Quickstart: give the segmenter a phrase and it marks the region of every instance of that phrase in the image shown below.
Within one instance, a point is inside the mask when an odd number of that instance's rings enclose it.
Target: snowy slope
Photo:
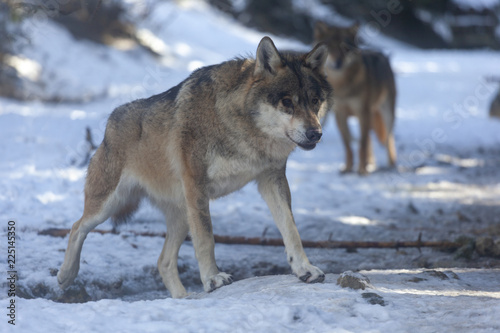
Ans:
[[[500,322],[496,319],[500,306],[500,292],[496,289],[482,284],[485,279],[490,280],[491,285],[500,284],[499,271],[485,272],[470,270],[460,270],[454,278],[452,272],[442,273],[445,279],[417,271],[378,271],[364,272],[374,286],[364,290],[343,289],[335,284],[336,276],[328,275],[324,283],[317,285],[304,285],[292,276],[271,276],[240,281],[207,295],[200,295],[194,299],[175,300],[169,299],[146,301],[125,302],[118,300],[103,300],[81,304],[67,305],[41,299],[20,301],[20,308],[25,314],[19,318],[19,329],[25,332],[45,331],[66,332],[102,332],[106,331],[125,332],[434,332],[492,332],[500,328]],[[385,305],[369,303],[373,299]]]
[[[7,239],[7,220],[16,220],[18,286],[17,332],[164,331],[208,332],[219,331],[263,332],[307,331],[316,332],[378,331],[411,332],[485,332],[499,330],[500,285],[497,259],[473,256],[473,260],[455,258],[453,254],[425,249],[388,250],[372,249],[349,252],[342,250],[306,249],[309,259],[329,274],[324,284],[306,286],[290,274],[282,247],[216,245],[217,265],[240,280],[211,294],[202,293],[192,244],[185,242],[180,253],[181,277],[193,299],[171,300],[155,267],[163,241],[160,237],[137,236],[134,232],[165,232],[162,216],[146,203],[120,234],[90,234],[84,246],[81,269],[70,295],[58,290],[55,274],[62,262],[67,239],[37,235],[38,231],[50,228],[69,228],[80,216],[83,206],[84,161],[86,156],[85,127],[91,128],[96,143],[101,141],[107,116],[116,105],[163,91],[183,80],[194,68],[253,53],[263,34],[241,27],[197,1],[184,6],[150,1],[145,4],[155,7],[151,18],[139,24],[144,34],[161,53],[159,61],[139,50],[120,51],[86,42],[77,42],[58,26],[46,21],[31,30],[32,44],[23,55],[40,63],[47,96],[64,96],[68,98],[108,96],[85,103],[25,103],[0,99],[0,201],[1,239]],[[375,35],[370,41],[390,53],[397,78],[398,91],[396,137],[399,156],[399,172],[379,171],[363,179],[354,174],[342,176],[337,173],[343,162],[343,149],[333,120],[326,121],[322,143],[310,153],[298,150],[290,157],[287,170],[298,228],[304,240],[416,240],[420,232],[424,240],[452,240],[461,235],[500,235],[500,205],[499,164],[500,122],[488,119],[487,108],[498,86],[484,81],[484,76],[500,74],[500,53],[488,51],[419,51]],[[267,208],[252,183],[240,191],[210,204],[216,235],[280,237]],[[339,272],[360,269],[372,281],[372,290],[354,291],[335,285]],[[308,49],[296,42],[273,37],[279,48]],[[372,304],[361,295],[369,291],[382,297],[386,306]],[[377,160],[382,168],[386,163],[385,150],[375,144]],[[5,310],[9,299],[1,292],[0,307]],[[83,304],[55,303],[72,299],[76,301],[92,300]],[[9,326],[4,318],[0,322],[0,331]],[[6,241],[0,242],[1,253],[6,253]],[[351,122],[353,133],[357,133],[356,121]],[[99,228],[110,230],[108,221]],[[140,3],[130,1],[131,9]],[[2,272],[8,270],[3,259]]]

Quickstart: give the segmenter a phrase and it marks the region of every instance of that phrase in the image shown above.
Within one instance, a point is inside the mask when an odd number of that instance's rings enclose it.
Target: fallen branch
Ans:
[[[89,146],[90,150],[94,150],[98,148],[95,144],[94,144],[92,135],[90,127],[87,126],[86,129],[86,139],[85,139]]]
[[[86,134],[85,138],[86,144],[86,149],[85,156],[82,161],[79,165],[79,167],[83,167],[87,165],[89,162],[91,158],[93,151],[97,149],[97,146],[94,144],[91,131],[89,127],[86,127]]]
[[[422,248],[427,247],[445,250],[455,250],[464,245],[460,242],[440,241],[421,241],[421,233],[416,241],[391,241],[387,242],[367,241],[334,241],[330,240],[324,241],[302,241],[303,246],[307,248],[319,248],[332,249],[341,248],[346,249],[369,248],[387,248],[391,249],[408,248]],[[284,246],[282,239],[276,239],[256,237],[250,238],[238,236],[226,236],[214,235],[214,239],[216,243],[228,244],[249,245],[274,246]],[[63,229],[51,228],[38,232],[39,235],[46,235],[56,237],[64,237],[71,231],[68,229]],[[129,232],[135,236],[158,237],[165,237],[165,233],[139,232]],[[114,230],[93,230],[93,232],[101,234],[119,234]],[[189,235],[186,240],[190,241]]]

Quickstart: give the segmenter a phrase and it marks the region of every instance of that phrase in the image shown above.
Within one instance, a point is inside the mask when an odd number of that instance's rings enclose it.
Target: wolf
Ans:
[[[375,163],[370,137],[370,130],[373,129],[380,142],[386,146],[388,154],[388,163],[390,167],[394,167],[396,163],[396,151],[393,130],[395,119],[395,112],[396,90],[394,75],[387,57],[379,52],[367,50],[361,50],[358,45],[358,24],[346,28],[330,26],[320,21],[315,24],[314,31],[314,42],[323,42],[327,44],[329,54],[326,66],[327,78],[335,92],[334,99],[334,112],[337,125],[340,131],[345,150],[345,166],[341,172],[351,172],[353,168],[353,155],[350,144],[351,136],[347,121],[349,116],[354,116],[358,118],[360,126],[360,139],[358,173],[363,175],[368,173],[367,165]]]
[[[87,234],[99,224],[110,218],[117,223],[130,216],[137,208],[142,198],[147,198],[162,211],[166,219],[167,231],[164,245],[158,260],[158,270],[166,287],[174,298],[181,298],[187,295],[179,277],[177,264],[179,248],[190,232],[204,290],[209,292],[232,282],[231,275],[219,271],[214,257],[214,240],[209,205],[209,201],[236,191],[253,180],[257,183],[259,192],[267,204],[284,241],[288,261],[294,274],[305,283],[323,282],[325,274],[310,263],[304,251],[291,209],[291,195],[285,172],[288,155],[298,146],[305,150],[312,150],[321,139],[322,130],[318,115],[331,108],[333,92],[327,81],[324,68],[328,54],[326,45],[318,44],[309,53],[279,52],[270,37],[264,37],[259,43],[255,58],[239,58],[196,70],[184,81],[165,92],[117,107],[109,116],[103,140],[89,163],[84,192],[85,196],[83,216],[72,226],[63,263],[56,277],[62,290],[71,285],[78,273],[81,250]]]

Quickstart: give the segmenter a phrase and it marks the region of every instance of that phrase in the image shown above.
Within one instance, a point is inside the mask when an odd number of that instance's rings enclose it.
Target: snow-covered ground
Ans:
[[[262,34],[242,27],[203,4],[192,1],[183,6],[167,3],[156,4],[151,18],[140,23],[141,35],[162,55],[156,59],[142,50],[121,51],[84,41],[77,42],[57,25],[43,20],[25,22],[32,44],[24,49],[23,56],[40,64],[33,69],[46,86],[44,98],[63,97],[69,100],[88,98],[88,103],[60,103],[20,102],[0,98],[0,204],[2,272],[7,272],[7,221],[16,221],[16,269],[18,273],[15,328],[7,323],[8,284],[2,279],[0,331],[36,332],[40,331],[69,332],[110,331],[123,332],[279,332],[294,331],[321,332],[492,332],[500,330],[500,260],[486,257],[456,258],[454,254],[428,249],[366,249],[348,252],[337,249],[305,249],[312,263],[329,273],[324,284],[306,285],[291,275],[282,247],[216,244],[216,258],[221,269],[234,275],[237,282],[206,295],[202,290],[193,249],[188,241],[181,248],[179,266],[183,282],[192,294],[188,300],[172,300],[163,286],[155,265],[164,240],[159,237],[137,236],[137,232],[165,232],[161,214],[145,203],[129,224],[121,227],[120,234],[90,234],[84,246],[80,273],[70,291],[64,294],[57,286],[55,275],[62,262],[68,239],[37,235],[46,228],[70,228],[82,213],[86,150],[85,129],[89,126],[96,142],[101,141],[106,120],[113,108],[125,102],[164,91],[181,81],[195,68],[254,53]],[[499,87],[483,78],[500,74],[500,52],[485,51],[420,51],[366,31],[368,41],[390,53],[398,88],[396,139],[399,156],[398,172],[380,170],[366,177],[338,174],[345,154],[332,118],[326,121],[322,143],[310,153],[298,150],[290,156],[287,172],[292,193],[294,215],[303,240],[401,241],[416,240],[421,232],[423,240],[453,240],[461,235],[500,237],[500,122],[488,118],[489,103]],[[215,234],[237,236],[280,238],[266,205],[252,183],[240,191],[210,204]],[[336,284],[339,272],[361,270],[372,282],[367,290],[344,289]],[[279,48],[308,49],[298,42],[272,37]],[[376,158],[382,168],[386,163],[385,150],[375,143]],[[141,2],[130,1],[130,16],[141,14]],[[112,229],[108,221],[99,229]],[[71,301],[85,302],[81,304],[64,304]],[[358,133],[354,119],[351,128]]]

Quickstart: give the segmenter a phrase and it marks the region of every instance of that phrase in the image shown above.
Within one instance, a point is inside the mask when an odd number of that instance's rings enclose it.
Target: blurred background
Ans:
[[[19,59],[14,56],[22,52],[22,48],[30,43],[32,37],[23,24],[28,19],[42,21],[50,19],[65,29],[77,40],[86,40],[123,49],[142,48],[153,54],[158,53],[138,27],[139,23],[150,18],[160,2],[174,2],[181,6],[184,2],[192,6],[208,4],[245,25],[262,32],[295,39],[307,44],[312,43],[313,25],[319,19],[331,24],[345,25],[357,22],[394,39],[422,49],[500,49],[500,2],[496,0],[316,0],[274,0],[262,1],[240,0],[216,0],[194,1],[173,0],[140,2],[112,0],[2,0],[0,7],[0,95],[20,99],[41,98],[43,94],[37,93],[43,84],[35,79],[36,75],[27,74],[30,62],[23,63],[24,70],[20,69]]]

